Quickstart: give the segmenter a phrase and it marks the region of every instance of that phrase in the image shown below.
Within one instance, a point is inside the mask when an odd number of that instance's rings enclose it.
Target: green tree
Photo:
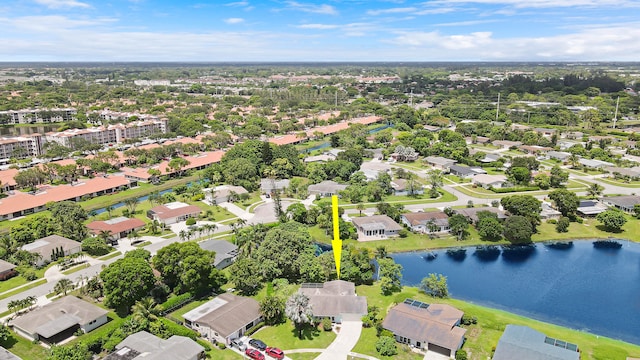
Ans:
[[[135,257],[126,257],[116,261],[108,266],[99,274],[103,282],[105,298],[105,305],[118,310],[126,312],[137,301],[147,296],[154,285],[155,279],[152,268],[148,262],[142,259]]]
[[[302,337],[304,326],[313,322],[313,314],[311,305],[308,297],[302,293],[295,293],[286,301],[285,310],[286,315],[294,324],[295,328],[298,332],[298,336],[301,340]]]
[[[564,189],[556,189],[549,194],[549,198],[554,201],[557,209],[561,212],[563,216],[573,217],[579,205],[579,200],[576,194],[568,190]]]
[[[570,224],[570,219],[567,217],[561,217],[557,222],[555,228],[558,233],[563,233],[568,231]]]
[[[12,336],[10,331],[8,327],[5,325],[0,325],[0,342],[6,342]]]
[[[129,211],[130,214],[135,214],[135,211],[138,205],[138,202],[136,198],[129,198],[124,200],[124,204]]]
[[[260,311],[263,315],[265,324],[270,325],[274,325],[279,324],[284,322],[285,316],[285,301],[282,297],[278,296],[267,296],[261,301],[260,306]]]
[[[524,216],[528,218],[534,228],[540,223],[541,201],[530,195],[513,195],[504,197],[501,199],[501,203],[504,209],[512,215]]]
[[[526,244],[531,242],[531,237],[533,233],[533,228],[531,224],[530,220],[523,216],[517,215],[512,215],[505,220],[504,227],[504,235],[507,240],[514,244]]]
[[[138,320],[147,321],[152,322],[158,319],[158,315],[160,314],[160,307],[156,303],[152,297],[145,297],[134,304],[131,309],[132,317]]]
[[[550,186],[556,188],[562,187],[568,180],[569,176],[569,172],[562,170],[558,165],[554,165],[550,171]]]
[[[623,212],[617,209],[609,209],[597,215],[596,218],[608,230],[606,231],[619,232],[627,221],[627,220]]]
[[[397,354],[397,348],[395,339],[391,337],[387,336],[380,336],[376,343],[376,349],[379,354],[383,356],[393,356]]]
[[[602,193],[604,189],[604,187],[599,184],[595,183],[593,183],[588,187],[587,192],[590,198],[594,199],[598,197],[603,194]]]
[[[468,231],[469,223],[466,217],[460,214],[454,214],[453,216],[449,217],[448,222],[451,233],[452,233],[456,236],[458,240],[463,240],[467,237],[469,233]]]
[[[88,214],[79,203],[68,201],[63,201],[61,202],[49,203],[47,206],[51,213],[51,217],[56,225],[58,234],[65,237],[78,241],[82,241],[87,235],[87,229],[83,222],[88,219]]]
[[[242,295],[249,296],[255,295],[263,285],[260,265],[255,260],[241,256],[241,257],[232,264],[229,268],[230,278],[229,280]]]
[[[482,239],[487,240],[495,241],[500,239],[504,230],[502,223],[498,219],[496,214],[487,211],[486,213],[492,214],[493,216],[480,217],[480,213],[483,213],[484,211],[478,213],[479,220],[476,226],[478,232]]]
[[[509,177],[514,183],[522,185],[527,185],[530,183],[531,179],[531,172],[528,168],[524,167],[511,167],[509,173]]]
[[[383,295],[389,295],[395,292],[400,292],[402,289],[401,281],[402,277],[402,267],[399,263],[398,265],[392,258],[383,258],[378,258],[379,273],[379,277],[381,284],[381,290]]]
[[[292,260],[297,259],[305,253],[315,254],[315,249],[311,237],[306,226],[295,222],[290,222],[282,224],[268,231],[256,252],[257,263],[261,264],[263,280],[269,281],[278,278],[285,278],[293,282],[299,278],[300,274],[300,263]]]
[[[443,179],[444,177],[442,171],[435,169],[433,169],[428,171],[427,175],[428,179],[428,183],[430,187],[430,191],[429,193],[431,198],[435,198],[439,196],[438,190],[443,184]]]
[[[92,357],[92,353],[88,349],[86,345],[82,343],[77,343],[73,345],[53,345],[49,350],[46,360],[90,360]]]
[[[66,278],[62,278],[55,285],[53,290],[56,295],[63,293],[63,296],[66,296],[69,291],[73,290],[75,286],[71,280]]]
[[[434,297],[441,298],[448,298],[448,292],[447,277],[441,274],[429,273],[427,277],[423,278],[420,285],[420,289],[424,292]]]

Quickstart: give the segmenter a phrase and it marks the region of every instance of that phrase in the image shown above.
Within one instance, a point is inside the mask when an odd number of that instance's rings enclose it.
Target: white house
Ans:
[[[147,217],[151,219],[167,225],[173,224],[179,222],[184,221],[191,217],[198,217],[202,211],[198,206],[188,204],[180,202],[174,202],[154,207],[147,211]]]
[[[431,212],[424,212],[406,213],[401,216],[401,221],[412,229],[412,231],[422,233],[442,233],[450,231],[448,217],[444,212],[438,211],[433,211]]]
[[[58,235],[51,235],[22,246],[21,249],[38,255],[35,265],[37,266],[41,266],[52,261],[57,258],[81,252],[82,248],[81,243]]]

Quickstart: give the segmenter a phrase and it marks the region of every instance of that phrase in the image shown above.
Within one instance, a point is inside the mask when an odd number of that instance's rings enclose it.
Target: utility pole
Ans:
[[[617,118],[619,105],[619,95],[616,102],[615,114],[613,120],[613,129],[617,128],[616,127]]]
[[[500,93],[498,93],[498,99],[496,111],[496,123],[498,120],[499,113],[500,99]]]

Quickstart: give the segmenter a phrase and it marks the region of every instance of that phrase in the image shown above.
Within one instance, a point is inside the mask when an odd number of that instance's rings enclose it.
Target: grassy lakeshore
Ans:
[[[395,303],[401,302],[408,297],[428,303],[443,303],[451,305],[465,312],[466,315],[477,317],[478,321],[477,325],[467,326],[466,341],[463,347],[469,355],[469,359],[480,360],[490,358],[495,347],[507,324],[525,325],[542,332],[551,337],[577,344],[581,350],[581,360],[601,360],[624,359],[628,356],[633,357],[640,357],[640,346],[604,337],[535,320],[507,312],[486,307],[455,299],[434,299],[422,293],[415,287],[404,287],[401,293],[383,297],[380,293],[380,288],[377,284],[370,286],[357,286],[357,294],[367,296],[368,306],[375,305],[381,309],[381,314],[385,314]],[[375,349],[375,331],[363,331],[362,336],[353,351],[381,358]]]

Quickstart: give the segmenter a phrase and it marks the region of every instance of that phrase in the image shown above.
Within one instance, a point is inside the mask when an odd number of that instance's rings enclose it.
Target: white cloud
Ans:
[[[454,22],[444,23],[434,24],[434,26],[448,27],[461,26],[470,26],[482,24],[493,23],[497,22],[497,20],[472,20],[470,21],[464,21]]]
[[[47,6],[49,8],[55,9],[60,8],[75,7],[88,8],[92,7],[89,4],[82,2],[74,0],[35,0],[36,3]]]
[[[339,25],[327,24],[319,24],[315,23],[317,24],[305,24],[296,26],[297,28],[306,29],[317,29],[322,30],[335,29],[339,27]]]
[[[305,12],[321,14],[334,15],[339,14],[335,7],[325,4],[315,4],[301,3],[294,1],[286,1],[285,3],[287,4],[289,9],[291,9]]]
[[[59,15],[46,15],[44,16],[29,16],[13,18],[0,18],[0,24],[6,25],[12,29],[41,34],[45,37],[46,35],[61,31],[71,30],[81,28],[93,27],[113,23],[119,21],[114,18],[80,19],[74,19]]]
[[[245,20],[242,18],[228,18],[224,20],[225,23],[230,24],[236,24],[243,23]]]
[[[239,1],[237,2],[233,2],[225,4],[225,6],[240,7],[248,6],[249,4],[249,2],[247,1]]]
[[[574,7],[610,7],[614,6],[621,7],[640,7],[640,5],[637,1],[631,0],[436,0],[423,3],[425,5],[449,5],[453,3],[466,4],[487,4],[512,6],[518,8],[551,8]]]
[[[414,7],[404,7],[402,8],[391,8],[385,9],[371,10],[367,11],[367,14],[370,15],[374,16],[384,14],[392,14],[405,13],[409,13],[416,12],[418,9]]]

